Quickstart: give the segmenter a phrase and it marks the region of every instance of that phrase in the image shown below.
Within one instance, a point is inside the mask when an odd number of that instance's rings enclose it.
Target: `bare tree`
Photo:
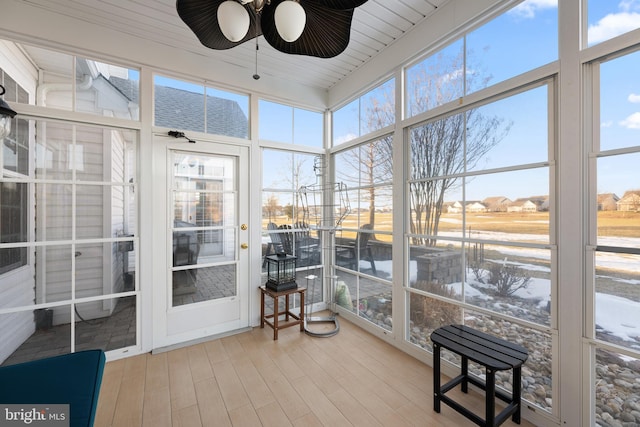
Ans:
[[[472,109],[462,113],[455,114],[413,129],[410,134],[411,184],[410,188],[411,218],[411,233],[416,234],[437,236],[440,218],[443,211],[445,193],[461,184],[459,176],[466,168],[472,168],[502,139],[510,126],[503,127],[501,119],[483,116],[478,109]],[[413,244],[435,245],[437,239],[414,237]]]
[[[503,139],[510,129],[511,124],[504,124],[501,118],[485,116],[478,107],[451,114],[414,128],[409,132],[410,144],[410,175],[411,233],[421,235],[437,236],[441,216],[447,192],[461,185],[460,174],[474,167],[496,145]],[[462,84],[455,82],[465,78],[464,74],[458,71],[462,69],[462,58],[449,58],[441,56],[438,61],[433,61],[418,70],[411,81],[411,87],[413,91],[411,111],[420,112],[454,100],[462,95]],[[467,87],[476,88],[487,85],[489,78],[476,73],[466,74]],[[415,244],[436,246],[437,238],[414,237],[411,241]],[[471,68],[467,63],[467,71]]]
[[[263,207],[264,210],[268,216],[268,220],[269,222],[273,222],[273,218],[274,218],[278,209],[278,197],[274,194],[270,194],[266,201],[266,202]]]
[[[392,136],[385,136],[376,140],[368,142],[344,154],[343,161],[350,166],[347,170],[337,172],[337,177],[348,181],[355,180],[351,173],[358,171],[358,186],[364,189],[363,201],[368,201],[369,224],[375,225],[376,205],[376,196],[384,195],[383,190],[374,185],[385,182],[391,182],[393,174],[392,167]],[[394,99],[395,93],[393,84],[387,84],[383,89],[370,94],[367,100],[364,117],[365,133],[383,128],[394,123],[395,117]]]
[[[477,107],[443,117],[412,129],[409,134],[410,142],[410,202],[411,206],[410,227],[411,234],[437,236],[441,215],[443,211],[445,194],[461,184],[459,176],[463,172],[477,165],[493,147],[499,143],[509,131],[511,124],[499,118],[485,116]],[[486,86],[491,77],[482,73],[479,67],[474,67],[468,63],[464,64],[462,52],[452,57],[440,52],[432,60],[415,67],[409,83],[411,92],[409,110],[416,115],[460,98],[464,95],[463,80],[468,90],[476,90]],[[389,136],[365,144],[356,149],[346,153],[343,159],[351,168],[342,176],[348,176],[349,172],[359,171],[360,186],[370,188],[368,194],[370,223],[374,224],[376,198],[374,183],[384,180],[390,181],[393,174],[392,163],[392,152],[393,138]],[[388,85],[385,89],[367,98],[366,125],[368,131],[379,129],[394,122],[395,115],[393,85]],[[413,237],[412,244],[435,246],[437,242],[436,238]],[[464,74],[465,64],[468,72]]]
[[[313,167],[313,163],[309,156],[292,153],[289,159],[289,166],[281,169],[282,177],[282,182],[289,184],[289,188],[293,189],[293,205],[289,205],[284,208],[286,215],[296,223],[300,221],[303,215],[302,208],[302,202],[298,193],[298,189],[302,186],[311,184],[315,182],[315,176]],[[275,164],[273,167],[277,167]]]

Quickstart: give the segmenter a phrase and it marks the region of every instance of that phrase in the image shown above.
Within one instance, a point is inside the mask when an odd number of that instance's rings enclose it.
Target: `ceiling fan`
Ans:
[[[203,45],[212,49],[221,50],[229,49],[262,35],[271,46],[284,53],[327,58],[335,57],[346,49],[349,42],[352,17],[355,9],[368,0],[177,0],[176,6],[179,16],[195,34]]]

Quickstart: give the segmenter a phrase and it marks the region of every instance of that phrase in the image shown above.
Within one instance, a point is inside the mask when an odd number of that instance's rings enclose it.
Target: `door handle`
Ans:
[[[248,248],[248,244],[247,243],[243,243],[240,245],[242,249],[246,249]]]

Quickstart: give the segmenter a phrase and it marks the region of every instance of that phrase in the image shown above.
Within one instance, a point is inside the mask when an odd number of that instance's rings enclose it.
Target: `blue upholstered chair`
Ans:
[[[0,367],[0,404],[19,404],[24,405],[35,404],[69,404],[70,427],[91,427],[94,421],[105,362],[105,353],[101,350],[86,350],[27,362],[19,364]]]

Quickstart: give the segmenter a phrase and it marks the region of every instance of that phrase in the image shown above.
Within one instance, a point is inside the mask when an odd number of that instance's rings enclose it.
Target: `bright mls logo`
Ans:
[[[69,404],[41,405],[21,405],[19,404],[5,405],[0,404],[0,427],[21,426],[38,426],[42,427],[46,426],[65,427],[69,426]]]

